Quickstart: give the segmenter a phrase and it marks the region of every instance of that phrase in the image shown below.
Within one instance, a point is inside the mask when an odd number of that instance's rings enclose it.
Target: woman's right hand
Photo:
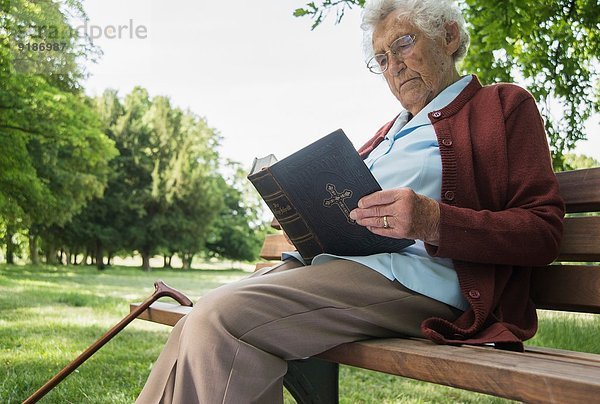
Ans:
[[[440,212],[438,202],[430,198],[416,193],[411,188],[399,188],[395,189],[378,191],[359,199],[358,207],[351,212],[350,217],[360,225],[366,226],[373,233],[387,237],[398,238],[418,239],[433,245],[437,245],[439,240],[439,228]]]

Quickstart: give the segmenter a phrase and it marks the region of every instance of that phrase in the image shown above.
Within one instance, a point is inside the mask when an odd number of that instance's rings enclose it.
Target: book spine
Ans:
[[[275,217],[300,254],[305,260],[310,261],[315,256],[323,252],[323,249],[316,237],[304,219],[300,215],[295,208],[272,174],[269,169],[264,169],[259,172],[249,177],[254,186],[260,194]]]

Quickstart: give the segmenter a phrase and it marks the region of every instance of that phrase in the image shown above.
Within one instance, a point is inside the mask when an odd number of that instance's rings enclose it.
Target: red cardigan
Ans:
[[[544,127],[532,95],[516,85],[500,84],[483,87],[475,75],[472,81],[453,102],[444,108],[428,114],[437,135],[442,162],[442,179],[439,246],[425,245],[430,256],[451,258],[457,273],[462,293],[471,306],[455,323],[439,318],[426,319],[420,327],[426,337],[438,343],[453,344],[471,344],[494,343],[501,349],[523,350],[522,341],[531,338],[537,330],[537,318],[535,308],[529,296],[531,267],[547,265],[557,257],[562,233],[564,206],[552,168]],[[358,150],[364,158],[380,142],[392,125],[393,121],[381,128],[373,138]]]

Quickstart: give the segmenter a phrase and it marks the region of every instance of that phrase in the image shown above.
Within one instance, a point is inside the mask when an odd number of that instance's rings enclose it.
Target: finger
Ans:
[[[375,206],[393,203],[394,199],[390,191],[377,191],[364,197],[360,199],[358,203],[358,207],[362,209],[367,209]]]
[[[394,205],[377,205],[370,208],[357,208],[350,212],[350,218],[354,220],[358,220],[370,218],[380,218],[384,216],[392,216],[397,213],[394,209]]]
[[[357,224],[367,227],[380,228],[384,228],[385,226],[385,222],[383,217],[368,217],[362,219],[356,220]],[[390,224],[391,217],[387,215],[388,228],[391,228],[391,222]]]
[[[372,207],[374,206],[391,204],[401,198],[403,194],[408,188],[397,188],[399,189],[377,191],[364,197],[360,199],[358,203],[358,207],[363,209]]]
[[[350,216],[352,219],[357,220],[368,218],[380,217],[381,216],[381,207],[377,206],[376,207],[365,209],[358,208],[351,211]]]

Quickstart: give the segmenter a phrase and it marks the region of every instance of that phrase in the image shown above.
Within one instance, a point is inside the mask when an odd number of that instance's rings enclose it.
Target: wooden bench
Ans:
[[[584,353],[558,349],[527,346],[524,353],[502,351],[486,346],[450,346],[436,345],[424,339],[376,339],[341,345],[310,359],[290,362],[284,384],[299,403],[338,403],[338,364],[344,364],[526,402],[573,403],[595,402],[600,399],[600,353]],[[534,270],[531,294],[539,309],[600,314],[600,215],[600,167],[559,173],[557,175],[569,214],[565,221],[565,229],[560,256],[555,264]],[[159,301],[139,317],[159,323],[173,325],[191,309]],[[596,211],[596,216],[580,214]]]

